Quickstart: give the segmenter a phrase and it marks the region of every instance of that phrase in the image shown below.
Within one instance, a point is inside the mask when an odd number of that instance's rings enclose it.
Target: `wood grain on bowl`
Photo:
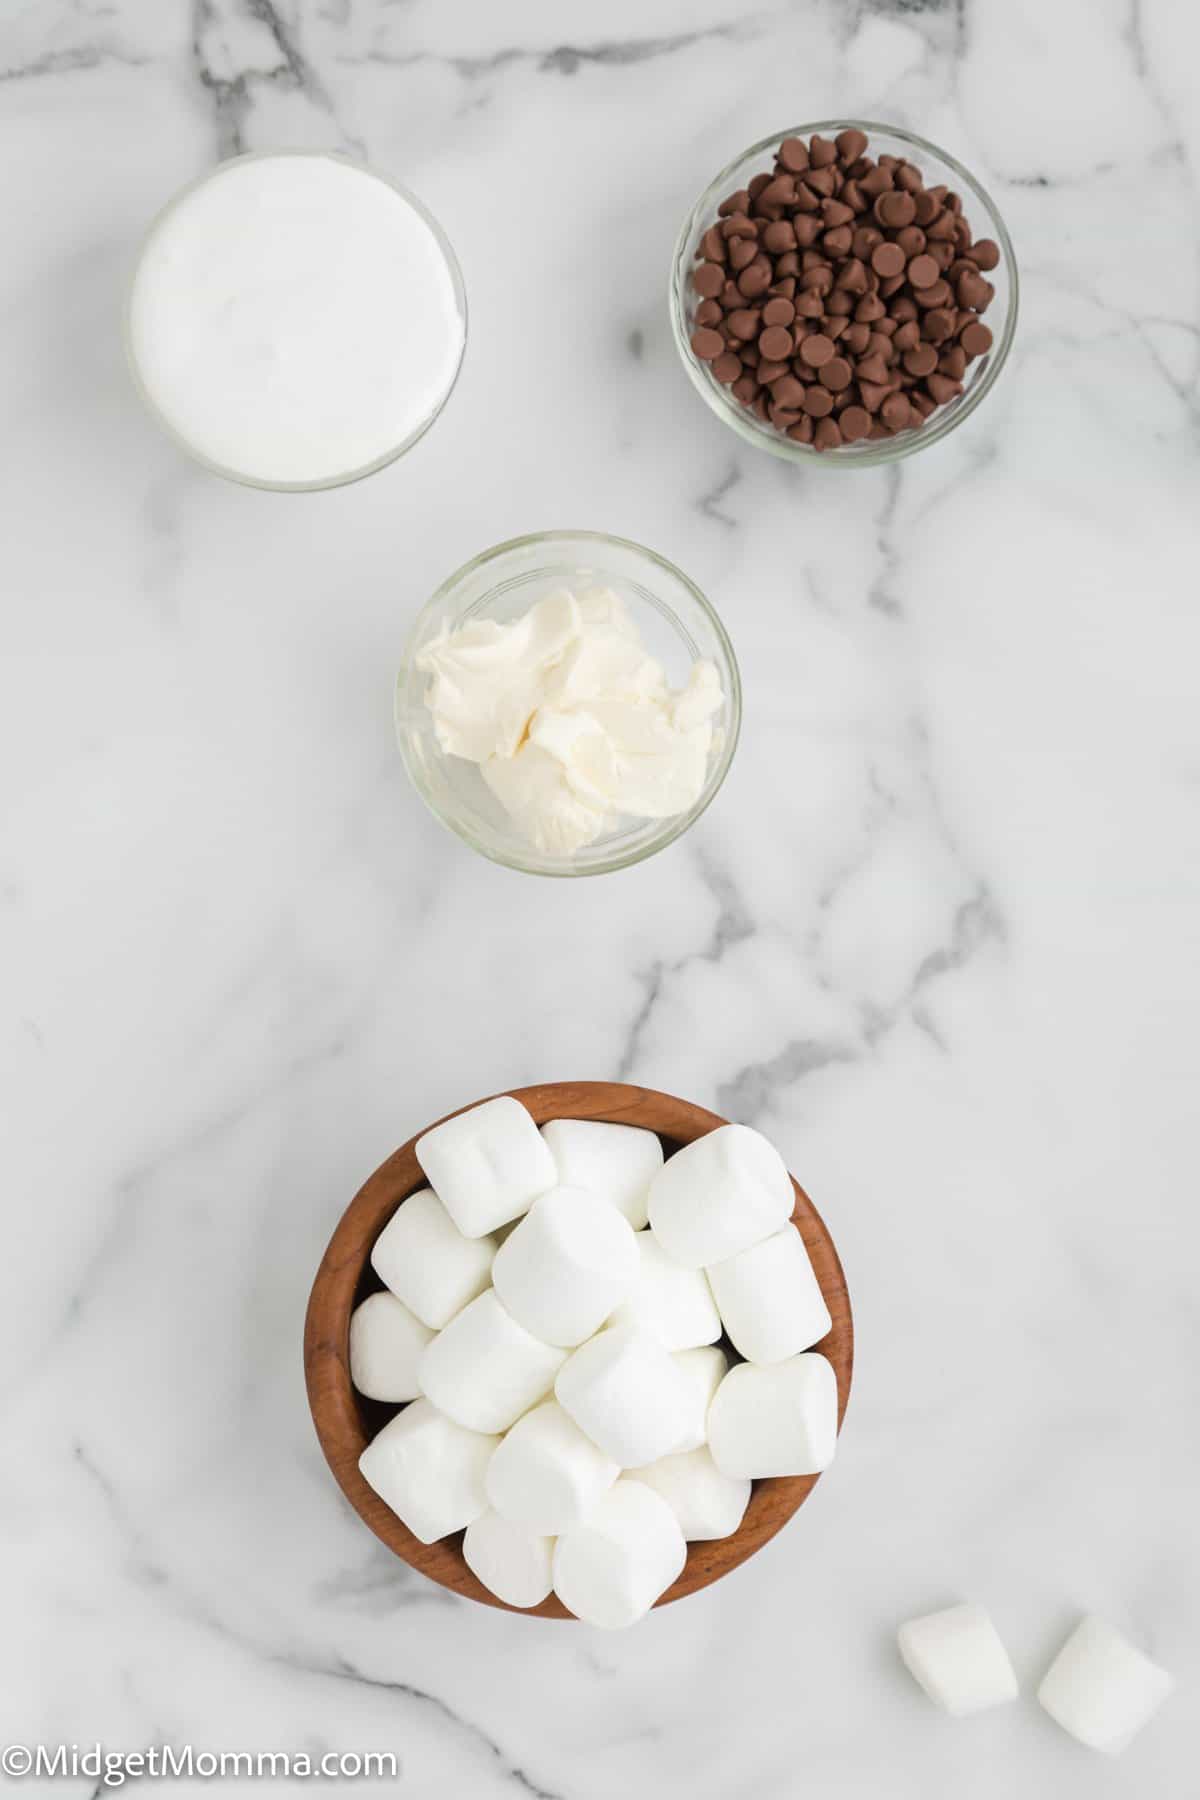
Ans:
[[[461,1533],[428,1546],[419,1542],[359,1474],[358,1460],[368,1441],[396,1409],[359,1396],[350,1380],[348,1356],[349,1319],[356,1303],[380,1285],[368,1261],[373,1243],[401,1202],[424,1183],[412,1138],[372,1174],[344,1212],[322,1260],[309,1299],[304,1338],[305,1371],[310,1408],[322,1450],[344,1494],[376,1535],[407,1563],[452,1591],[501,1609],[513,1611],[483,1587],[464,1562]],[[563,1082],[510,1090],[540,1125],[555,1117],[590,1118],[630,1124],[657,1132],[668,1154],[727,1122],[701,1106],[646,1088],[616,1083]],[[809,1496],[819,1476],[757,1480],[740,1529],[729,1539],[689,1544],[686,1568],[657,1604],[664,1604],[700,1589],[734,1569],[774,1536]],[[831,1237],[810,1199],[793,1179],[796,1200],[792,1218],[805,1243],[832,1318],[831,1330],[818,1346],[837,1372],[839,1431],[849,1396],[853,1363],[853,1324],[845,1277]],[[529,1612],[547,1618],[570,1619],[565,1607],[553,1596]]]

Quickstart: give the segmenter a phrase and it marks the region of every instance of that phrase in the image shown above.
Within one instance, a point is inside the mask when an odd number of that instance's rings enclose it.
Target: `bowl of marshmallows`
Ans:
[[[718,1579],[751,1555],[790,1519],[833,1459],[852,1376],[853,1336],[849,1298],[836,1250],[820,1217],[765,1136],[684,1101],[639,1086],[561,1082],[498,1096],[448,1117],[403,1146],[370,1177],[343,1215],[321,1263],[307,1308],[305,1362],[310,1407],[325,1457],[349,1501],[382,1542],[431,1579],[482,1603],[614,1629]]]

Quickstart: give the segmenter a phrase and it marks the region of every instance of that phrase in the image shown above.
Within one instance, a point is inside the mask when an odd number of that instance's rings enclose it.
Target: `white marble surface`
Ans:
[[[19,1741],[398,1750],[409,1796],[728,1800],[1180,1796],[1196,1777],[1200,1630],[1195,1028],[1200,997],[1197,183],[1199,23],[1178,0],[609,1],[604,7],[371,0],[9,0],[0,19],[2,536],[3,1310],[4,1733]],[[298,1338],[309,1280],[337,1214],[362,1177],[411,1130],[469,1097],[542,1077],[641,1078],[765,1127],[822,1206],[845,1255],[861,1356],[841,1459],[792,1528],[735,1577],[619,1638],[489,1613],[411,1577],[349,1513],[321,1462],[304,1403]],[[802,476],[739,444],[700,403],[676,363],[663,306],[668,255],[682,209],[723,160],[772,127],[838,112],[895,119],[958,151],[994,192],[1019,245],[1024,324],[998,390],[960,434],[895,472]],[[725,792],[691,837],[642,869],[587,884],[538,883],[483,864],[437,827],[409,790],[390,735],[390,678],[413,609],[451,566],[499,537],[561,523],[640,537],[681,562],[724,610],[746,677],[745,737]],[[401,464],[345,492],[286,498],[228,486],[183,462],[140,414],[122,367],[118,310],[139,231],[170,191],[236,147],[350,146],[413,186],[440,216],[463,260],[473,317],[464,377],[439,427]],[[961,1724],[938,1718],[897,1665],[895,1622],[961,1596],[990,1603],[1028,1689],[1080,1609],[1105,1611],[1180,1677],[1180,1691],[1123,1762],[1109,1764],[1068,1742],[1031,1701]]]

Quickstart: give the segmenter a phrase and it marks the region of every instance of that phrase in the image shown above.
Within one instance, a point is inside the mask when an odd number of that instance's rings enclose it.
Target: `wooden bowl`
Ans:
[[[450,1590],[495,1607],[516,1612],[484,1588],[467,1566],[462,1551],[462,1532],[429,1545],[419,1542],[361,1476],[357,1465],[361,1451],[397,1408],[359,1396],[351,1383],[348,1360],[349,1320],[356,1304],[382,1285],[369,1264],[370,1248],[402,1200],[426,1182],[414,1154],[414,1137],[372,1174],[344,1212],[325,1253],[311,1292],[305,1324],[304,1355],[309,1405],[323,1452],[344,1494],[377,1537],[410,1565]],[[563,1082],[511,1090],[539,1125],[555,1117],[608,1120],[648,1128],[658,1134],[668,1154],[727,1122],[704,1108],[651,1089],[613,1083]],[[690,1543],[684,1571],[656,1604],[674,1601],[713,1582],[747,1559],[780,1530],[807,1498],[819,1476],[757,1480],[739,1531],[723,1540]],[[793,1178],[796,1200],[792,1218],[804,1241],[831,1315],[833,1327],[818,1347],[837,1372],[839,1430],[849,1396],[853,1359],[853,1326],[845,1278],[833,1241],[811,1201]],[[554,1595],[528,1613],[547,1618],[573,1618]]]

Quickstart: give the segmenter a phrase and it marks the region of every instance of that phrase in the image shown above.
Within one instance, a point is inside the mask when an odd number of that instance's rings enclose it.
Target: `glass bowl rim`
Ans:
[[[399,459],[423,437],[444,410],[458,382],[466,352],[469,324],[466,288],[458,258],[440,222],[419,197],[393,177],[361,159],[339,150],[293,148],[242,152],[220,160],[175,191],[157,211],[138,242],[134,263],[126,282],[122,314],[122,333],[126,364],[135,389],[147,413],[169,440],[196,464],[225,479],[260,491],[295,493],[326,491],[347,486],[370,476]],[[165,415],[144,382],[132,343],[132,305],[138,270],[154,237],[192,193],[234,166],[262,160],[276,161],[294,158],[339,162],[382,183],[409,204],[430,230],[447,268],[462,327],[456,363],[446,390],[430,413],[405,439],[369,462],[345,473],[308,481],[271,481],[231,468],[194,447]]]
[[[708,184],[685,214],[672,257],[668,298],[672,333],[687,376],[711,410],[746,442],[792,463],[831,470],[876,467],[903,459],[944,439],[973,413],[993,387],[1006,362],[1015,334],[1019,309],[1020,281],[1014,246],[1004,219],[987,189],[961,161],[938,144],[904,128],[881,121],[833,118],[783,128],[767,135],[738,153]],[[774,150],[784,138],[831,134],[850,129],[889,137],[937,159],[980,201],[997,238],[1011,287],[1003,328],[991,351],[989,368],[963,397],[959,405],[919,431],[844,454],[818,450],[765,429],[752,413],[732,402],[705,377],[692,350],[685,322],[685,281],[693,263],[688,248],[697,223],[715,191],[725,185],[745,160]]]
[[[669,559],[632,538],[596,530],[558,528],[519,535],[488,547],[457,568],[442,581],[416,615],[406,639],[395,685],[394,720],[396,737],[405,768],[417,793],[440,824],[489,861],[520,872],[555,879],[573,879],[611,873],[643,862],[675,842],[703,815],[725,782],[740,736],[742,716],[742,685],[739,664],[729,633],[712,603],[696,583]],[[437,802],[411,752],[407,730],[400,716],[401,691],[413,673],[415,656],[431,614],[464,580],[502,557],[527,548],[577,542],[615,547],[643,558],[679,582],[695,602],[718,643],[730,677],[725,702],[728,715],[724,742],[696,802],[686,811],[659,822],[661,827],[646,843],[615,852],[587,866],[547,866],[531,846],[528,855],[486,843]],[[656,596],[655,603],[676,630],[686,632],[673,606]]]

